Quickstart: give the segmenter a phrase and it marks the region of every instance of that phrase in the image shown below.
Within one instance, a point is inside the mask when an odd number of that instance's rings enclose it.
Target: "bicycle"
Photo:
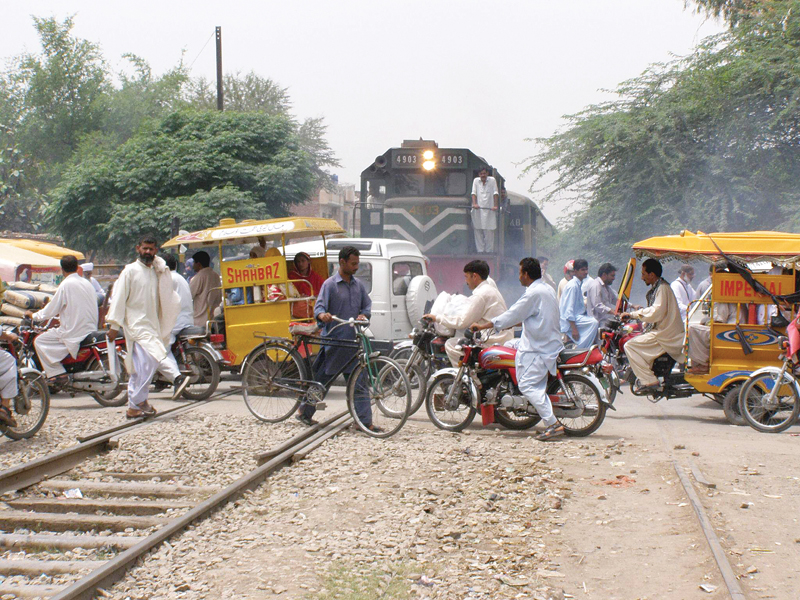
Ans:
[[[262,345],[249,356],[242,371],[243,395],[247,407],[258,420],[275,423],[288,419],[303,404],[320,405],[338,376],[352,369],[347,382],[347,407],[359,430],[373,437],[388,438],[402,428],[409,416],[411,405],[411,386],[402,366],[394,360],[372,351],[371,343],[365,332],[370,322],[356,319],[344,320],[334,316],[333,320],[338,323],[328,333],[346,325],[356,329],[356,340],[347,340],[294,331],[294,342],[256,332],[254,336],[262,339]],[[314,380],[311,362],[312,345],[323,345],[327,348],[347,348],[355,351],[350,359],[324,385]],[[368,403],[369,417],[365,411]]]

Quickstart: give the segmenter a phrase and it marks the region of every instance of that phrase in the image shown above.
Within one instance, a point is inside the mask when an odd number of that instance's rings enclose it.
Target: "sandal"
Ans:
[[[564,426],[558,423],[556,423],[546,428],[541,434],[535,437],[538,441],[548,441],[561,436],[565,435],[565,430]]]
[[[10,409],[4,405],[0,405],[0,422],[9,427],[16,427],[17,423]]]

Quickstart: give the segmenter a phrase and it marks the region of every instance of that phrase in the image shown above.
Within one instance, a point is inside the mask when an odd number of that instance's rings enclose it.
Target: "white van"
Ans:
[[[366,286],[372,302],[372,314],[370,328],[375,340],[374,347],[383,351],[388,350],[392,343],[407,339],[412,328],[437,296],[434,282],[428,277],[425,259],[416,244],[407,241],[373,238],[339,238],[325,241],[330,275],[338,269],[338,251],[345,246],[352,246],[360,250],[360,267],[356,275]],[[313,257],[322,255],[323,241],[316,241],[286,245],[286,259],[292,259],[299,252],[303,251]]]

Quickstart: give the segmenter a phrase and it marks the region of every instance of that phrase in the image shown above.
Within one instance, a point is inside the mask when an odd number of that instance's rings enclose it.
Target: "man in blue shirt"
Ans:
[[[323,283],[314,308],[315,317],[324,324],[322,335],[333,339],[348,340],[356,340],[355,328],[348,326],[336,327],[337,323],[333,320],[333,316],[346,320],[351,318],[369,320],[371,313],[371,300],[363,283],[354,276],[360,265],[360,251],[353,246],[344,246],[339,253],[339,270]],[[358,351],[354,348],[335,347],[322,345],[314,364],[314,379],[325,386],[353,357]],[[366,426],[371,428],[372,422],[370,404],[365,381],[358,380],[356,387],[356,411],[360,421]],[[297,419],[309,426],[316,423],[312,418],[316,410],[316,406],[302,403]],[[345,373],[349,375],[357,364],[354,360]]]
[[[552,405],[546,392],[548,376],[556,374],[558,356],[563,349],[559,327],[559,310],[555,292],[541,277],[541,268],[537,259],[529,257],[520,261],[519,280],[525,290],[521,298],[506,311],[485,324],[473,324],[470,329],[479,330],[493,327],[498,331],[522,324],[523,332],[516,350],[515,363],[519,390],[536,410],[546,426],[545,431],[536,438],[545,441],[561,436],[565,431],[563,425],[559,424],[553,412]]]
[[[560,331],[565,334],[579,348],[587,348],[596,343],[599,327],[598,322],[595,318],[588,316],[582,286],[588,274],[588,262],[583,259],[576,259],[573,264],[574,275],[565,288],[560,300]]]

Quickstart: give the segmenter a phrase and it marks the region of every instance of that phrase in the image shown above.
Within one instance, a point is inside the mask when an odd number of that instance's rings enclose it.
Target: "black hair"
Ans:
[[[199,263],[205,268],[210,266],[211,261],[210,256],[207,252],[203,251],[197,251],[192,257],[195,263]]]
[[[165,255],[164,258],[166,264],[171,271],[177,271],[178,264],[178,260],[174,254],[170,253]]]
[[[78,268],[78,263],[77,258],[73,255],[63,255],[60,260],[60,265],[62,269],[65,273],[72,273],[77,272]]]
[[[657,277],[661,277],[663,270],[662,266],[660,262],[653,258],[648,258],[641,264],[645,271],[651,274],[655,274]]]
[[[618,269],[612,264],[607,262],[601,265],[598,270],[598,278],[604,275],[612,272],[616,272]]]
[[[573,270],[576,271],[580,270],[584,268],[588,268],[588,263],[589,262],[584,259],[575,259],[573,263]]]
[[[142,235],[139,240],[138,245],[148,244],[152,244],[158,246],[157,238],[152,234],[148,233]]]
[[[355,255],[356,256],[360,256],[360,251],[356,248],[352,246],[344,246],[339,250],[338,260],[347,262],[351,256]]]
[[[536,281],[542,277],[540,262],[536,258],[526,257],[521,260],[519,264],[523,272],[527,274],[530,279]]]
[[[538,256],[537,259],[541,265],[542,262],[549,262],[550,259],[548,257],[544,256]]]
[[[463,269],[464,273],[474,273],[479,275],[482,280],[486,280],[490,273],[490,268],[487,262],[482,260],[473,260],[465,265]]]

